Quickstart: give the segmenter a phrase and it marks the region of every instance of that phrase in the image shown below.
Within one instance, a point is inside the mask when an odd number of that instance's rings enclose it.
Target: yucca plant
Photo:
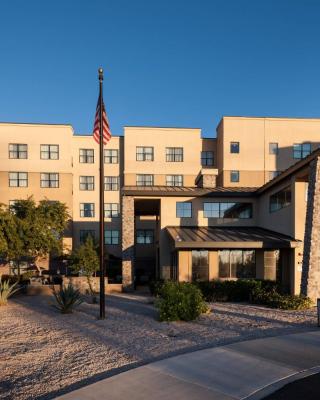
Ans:
[[[53,294],[57,303],[52,305],[57,309],[63,314],[72,313],[74,308],[80,305],[83,301],[80,291],[74,287],[70,282],[67,286],[63,286],[58,292],[54,288],[53,290]]]
[[[10,297],[16,292],[20,289],[16,287],[18,283],[19,282],[16,282],[12,284],[11,285],[9,280],[7,280],[2,282],[1,277],[0,278],[0,306],[2,306],[7,305],[9,297]]]

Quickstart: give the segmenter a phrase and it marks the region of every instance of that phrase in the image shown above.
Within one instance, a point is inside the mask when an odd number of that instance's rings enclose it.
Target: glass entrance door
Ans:
[[[192,253],[192,280],[193,282],[200,281],[208,281],[209,279],[209,255],[208,250],[193,250]]]

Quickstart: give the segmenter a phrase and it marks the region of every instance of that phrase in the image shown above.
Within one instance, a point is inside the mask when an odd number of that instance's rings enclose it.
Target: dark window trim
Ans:
[[[59,144],[51,144],[44,143],[40,144],[40,159],[48,161],[49,160],[56,161],[60,159],[60,149]],[[57,158],[54,159],[50,157],[51,153],[50,147],[52,146],[57,146],[58,149],[57,152],[53,152],[53,153],[57,153]],[[42,153],[45,153],[43,152],[48,152],[49,156],[49,158],[42,158]],[[49,146],[49,150],[48,151],[44,150],[41,150],[42,145],[43,146]]]
[[[192,218],[193,214],[193,210],[192,203],[191,201],[183,202],[178,202],[177,200],[176,205],[176,218]],[[178,204],[190,204],[191,206],[191,215],[187,217],[183,216],[179,216],[177,215],[178,213]]]
[[[240,142],[238,141],[231,141],[230,144],[230,154],[239,154],[240,152]],[[237,145],[238,149],[238,151],[233,151],[233,145]]]

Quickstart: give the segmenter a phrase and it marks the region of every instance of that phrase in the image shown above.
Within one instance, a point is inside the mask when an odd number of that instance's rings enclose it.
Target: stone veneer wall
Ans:
[[[302,269],[301,290],[301,294],[308,296],[314,301],[320,296],[320,156],[310,164],[310,169],[307,206],[306,220],[304,242],[303,265]]]
[[[133,290],[133,274],[134,252],[134,226],[135,222],[134,209],[134,198],[131,196],[123,196],[122,199],[122,258],[122,282],[124,290]]]

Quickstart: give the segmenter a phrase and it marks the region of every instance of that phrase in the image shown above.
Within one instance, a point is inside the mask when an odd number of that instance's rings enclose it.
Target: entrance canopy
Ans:
[[[190,227],[168,226],[166,230],[176,249],[190,248],[194,249],[217,248],[215,249],[248,248],[258,248],[273,249],[292,248],[299,247],[301,242],[290,237],[273,231],[257,227]]]

